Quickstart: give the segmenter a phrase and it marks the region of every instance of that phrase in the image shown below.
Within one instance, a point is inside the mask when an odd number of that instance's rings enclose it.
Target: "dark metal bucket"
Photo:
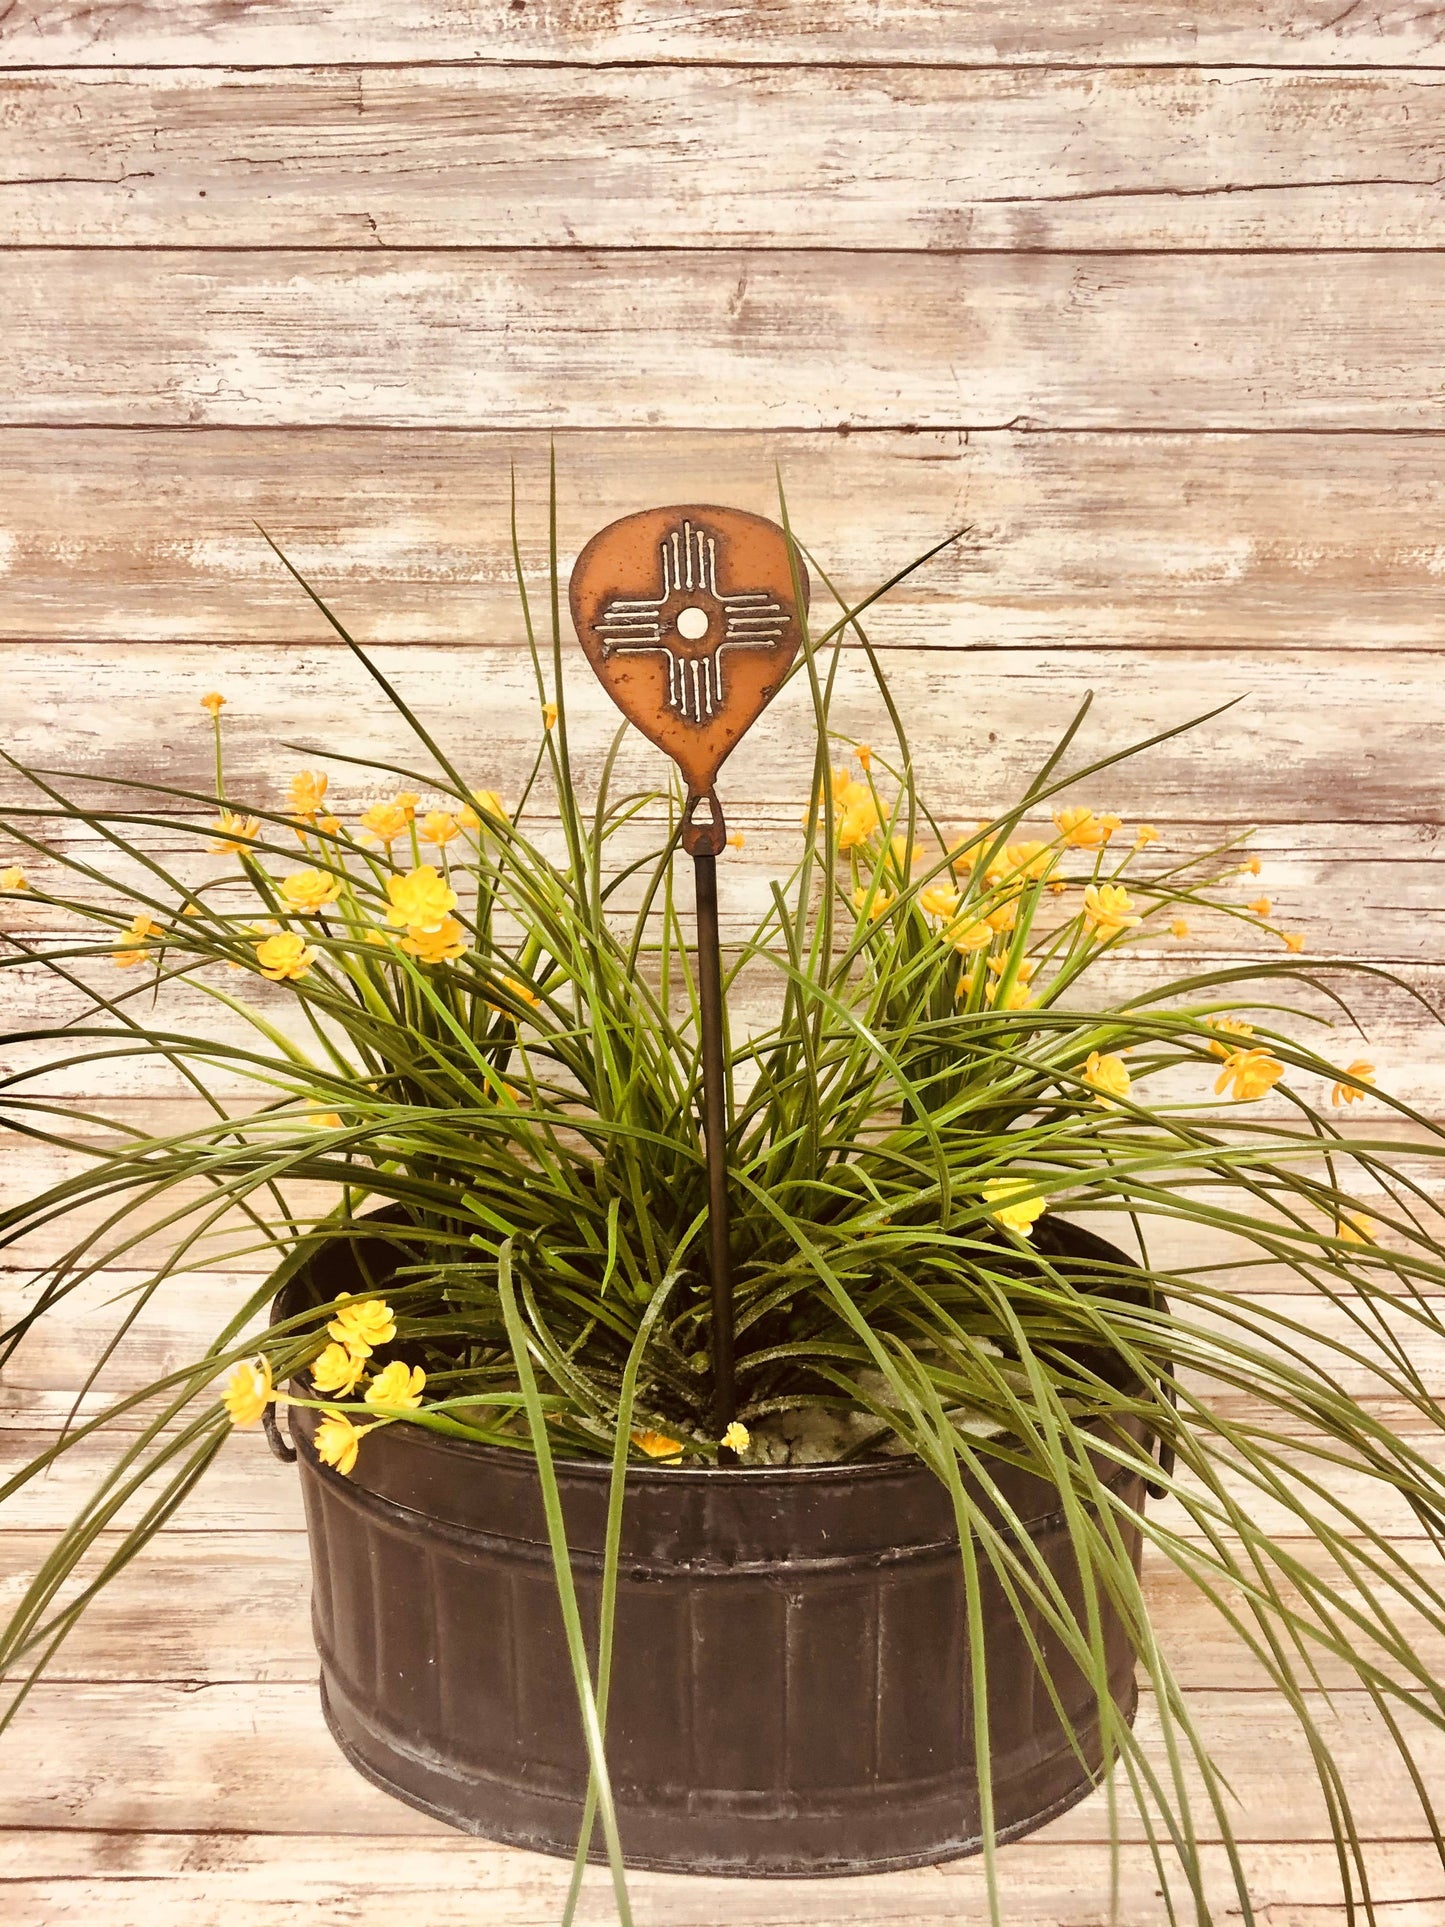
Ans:
[[[793,1469],[629,1470],[624,1515],[606,1746],[625,1859],[633,1867],[756,1876],[843,1875],[923,1864],[973,1852],[981,1844],[962,1566],[951,1504],[939,1480],[914,1461]],[[349,1760],[386,1791],[471,1833],[560,1855],[576,1850],[588,1770],[534,1464],[527,1454],[454,1442],[401,1423],[369,1435],[350,1478],[321,1465],[311,1445],[316,1413],[292,1411],[313,1561],[313,1617],[327,1722]],[[1096,1698],[1054,1633],[1037,1620],[1032,1629],[1074,1733],[1070,1744],[1011,1605],[981,1560],[996,1829],[1001,1840],[1027,1833],[1088,1793],[1105,1768]],[[574,1461],[557,1465],[583,1623],[597,1624],[609,1467]],[[1082,1616],[1081,1583],[1054,1487],[1003,1466],[996,1477],[1064,1592]],[[327,1248],[277,1302],[282,1317],[361,1285],[352,1246]],[[1106,1633],[1112,1699],[1126,1719],[1135,1710],[1134,1657],[1122,1621],[1110,1620]],[[1056,1239],[1083,1255],[1126,1261],[1089,1234],[1055,1223]],[[1112,1468],[1111,1481],[1128,1508],[1143,1507],[1143,1479]]]

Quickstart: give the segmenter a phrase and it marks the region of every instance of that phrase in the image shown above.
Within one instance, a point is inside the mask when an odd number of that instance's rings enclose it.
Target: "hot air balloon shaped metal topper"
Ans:
[[[602,684],[629,721],[676,762],[688,787],[679,841],[694,861],[697,908],[697,971],[701,1028],[703,1125],[708,1174],[714,1424],[719,1439],[735,1417],[734,1328],[726,1151],[727,1120],[716,865],[727,833],[714,785],[722,763],[779,689],[801,643],[809,580],[783,529],[765,518],[733,508],[695,505],[648,509],[612,523],[587,542],[570,577],[570,606],[579,641]]]

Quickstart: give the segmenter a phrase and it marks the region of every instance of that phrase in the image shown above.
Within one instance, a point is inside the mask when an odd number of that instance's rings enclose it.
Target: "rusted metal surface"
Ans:
[[[779,689],[802,640],[809,590],[807,572],[781,527],[753,513],[718,506],[684,505],[640,511],[606,526],[581,551],[570,581],[570,605],[579,640],[600,681],[629,721],[676,762],[688,786],[678,840],[695,865],[703,1131],[708,1171],[713,1423],[720,1438],[736,1414],[730,1218],[726,1164],[727,1102],[715,860],[726,844],[726,825],[714,785],[720,765]]]
[[[571,609],[580,642],[603,686],[628,719],[678,765],[692,794],[707,796],[726,757],[776,693],[799,648],[808,592],[807,572],[796,562],[801,598],[795,594],[793,561],[783,529],[761,516],[724,507],[693,505],[650,509],[618,520],[591,538],[579,557],[570,580]]]

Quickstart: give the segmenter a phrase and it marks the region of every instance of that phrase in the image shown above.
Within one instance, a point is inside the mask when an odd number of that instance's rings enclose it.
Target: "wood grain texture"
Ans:
[[[144,1921],[144,1927],[198,1927],[198,1923],[244,1921],[251,1927],[311,1927],[318,1917],[356,1927],[394,1927],[399,1918],[432,1924],[461,1915],[470,1923],[491,1918],[510,1927],[555,1927],[567,1892],[567,1865],[458,1836],[441,1836],[415,1815],[413,1834],[277,1835],[225,1829],[194,1835],[74,1828],[13,1828],[0,1836],[0,1863],[9,1927],[87,1927]],[[715,1927],[722,1919],[741,1927],[983,1927],[990,1917],[979,1864],[971,1859],[939,1868],[826,1883],[721,1880],[644,1874],[633,1877],[634,1917],[641,1927]],[[1125,1844],[1115,1863],[1105,1847],[1053,1830],[1007,1848],[1008,1927],[1102,1927],[1108,1917],[1097,1901],[1117,1874],[1121,1919],[1131,1927],[1164,1927],[1169,1920],[1149,1850]],[[1342,1927],[1335,1850],[1322,1843],[1263,1842],[1245,1846],[1243,1859],[1257,1922],[1282,1922],[1291,1927]],[[1439,1855],[1423,1842],[1370,1840],[1360,1849],[1372,1881],[1376,1927],[1439,1927]],[[1218,1927],[1238,1927],[1245,1917],[1233,1891],[1223,1849],[1204,1846],[1200,1858]],[[617,1918],[604,1871],[592,1869],[577,1916],[580,1927],[601,1927]]]
[[[0,244],[352,248],[725,246],[951,250],[1438,247],[1445,229],[1440,192],[1445,103],[1441,74],[1123,68],[978,70],[934,69],[481,66],[229,71],[212,68],[12,74],[0,88]]]
[[[1441,816],[1436,750],[1445,721],[1445,681],[1412,652],[1196,650],[1068,653],[1020,649],[959,656],[900,648],[885,658],[894,698],[918,731],[914,752],[920,787],[941,818],[965,821],[1005,806],[1044,759],[1088,692],[1098,691],[1071,763],[1076,768],[1239,697],[1237,707],[1089,781],[1087,801],[1129,817],[1244,826],[1262,822],[1419,824],[1426,847]],[[292,771],[340,755],[405,764],[425,778],[425,754],[349,653],[326,644],[229,651],[206,645],[135,644],[120,650],[18,645],[4,653],[7,751],[25,764],[82,772],[87,800],[116,799],[137,779],[215,794],[210,725],[198,699],[217,686],[224,692],[227,786],[238,800],[281,809]],[[541,736],[532,661],[518,645],[459,653],[421,645],[374,650],[374,660],[470,779],[513,796]],[[787,686],[726,765],[721,795],[747,797],[758,814],[795,822],[806,804],[812,764],[812,719],[804,686]],[[573,645],[563,662],[576,782],[591,796],[619,717]],[[851,738],[887,753],[887,716],[861,651],[850,650],[839,672],[832,723],[842,746]],[[632,734],[615,766],[618,790],[659,788],[669,768],[656,751]],[[346,772],[334,762],[335,802],[347,815],[397,786],[389,776]],[[8,810],[36,799],[18,774],[0,776],[0,806]],[[357,620],[345,596],[335,597],[339,618]],[[63,689],[84,690],[84,701],[56,700]]]
[[[430,1831],[424,1819],[357,1777],[326,1732],[313,1683],[214,1684],[201,1690],[157,1682],[73,1684],[58,1682],[38,1686],[13,1728],[18,1744],[0,1750],[0,1795],[10,1827],[64,1824],[135,1831],[142,1805],[163,1807],[174,1826],[195,1834],[223,1828],[280,1834],[409,1835]],[[1327,1840],[1332,1837],[1323,1797],[1291,1711],[1270,1694],[1200,1691],[1191,1699],[1195,1725],[1241,1802],[1231,1822],[1240,1841]],[[1357,1826],[1365,1839],[1409,1837],[1420,1825],[1418,1804],[1405,1767],[1367,1695],[1359,1691],[1337,1694],[1332,1708],[1318,1694],[1304,1694],[1323,1738],[1351,1760],[1350,1791]],[[1098,1794],[1052,1823],[1052,1838],[1100,1842],[1108,1839],[1108,1803]],[[1445,1773],[1445,1737],[1419,1719],[1399,1715],[1427,1787]],[[1220,1829],[1199,1793],[1198,1775],[1184,1769],[1200,1840],[1217,1841]],[[1157,1716],[1144,1698],[1137,1727],[1147,1746],[1159,1747]],[[1119,1837],[1137,1842],[1142,1827],[1126,1799],[1119,1802]]]
[[[556,444],[564,566],[592,530],[636,508],[711,491],[719,500],[775,516],[780,468],[795,527],[845,594],[858,598],[956,529],[971,530],[869,614],[870,631],[889,643],[930,648],[1225,645],[1235,648],[1442,648],[1445,487],[1438,442],[1430,435],[1166,435],[1017,433],[791,434],[762,430],[704,437],[665,433],[561,434]],[[523,563],[532,582],[546,571],[547,436],[538,432],[0,429],[0,640],[226,642],[299,641],[316,635],[315,615],[257,533],[259,520],[369,642],[471,644],[521,639],[509,536],[509,485],[516,464]]]
[[[1271,7],[1254,0],[1222,0],[1185,14],[1159,0],[1035,0],[1007,9],[957,6],[938,0],[770,0],[741,9],[714,1],[681,10],[663,0],[429,0],[401,10],[377,0],[281,0],[174,0],[163,8],[130,2],[99,10],[88,0],[15,0],[0,23],[0,63],[12,65],[249,65],[394,61],[525,62],[669,61],[780,64],[1204,63],[1223,61],[1288,65],[1442,65],[1439,11],[1424,0],[1297,0]]]
[[[0,425],[136,425],[691,428],[897,428],[1438,429],[1445,425],[1445,394],[1436,376],[1445,254],[1222,255],[1203,272],[1195,256],[655,251],[414,252],[395,259],[343,252],[37,250],[12,257],[7,285],[7,356]]]
[[[1311,925],[1331,955],[1431,966],[1441,959],[1440,871],[1442,832],[1430,823],[1378,823],[1365,835],[1353,824],[1270,824],[1255,833],[1248,846],[1261,860],[1260,877],[1242,876],[1228,899],[1241,904],[1268,897],[1271,921],[1291,930]],[[55,858],[28,853],[0,832],[0,860],[22,856],[31,892],[7,897],[0,913],[0,931],[31,944],[73,935],[78,925],[47,896],[133,915],[137,895],[151,895],[156,880],[140,860],[127,862],[92,835],[46,836],[54,850],[102,869],[113,883],[107,888],[65,869]],[[799,810],[779,811],[729,800],[728,820],[746,841],[724,857],[720,914],[725,942],[742,943],[770,909],[772,883],[786,881],[803,848]],[[216,905],[242,908],[250,899],[234,859],[210,854],[204,814],[185,835],[172,819],[159,827],[130,827],[144,855],[193,887],[210,886]],[[1151,819],[1161,835],[1154,857],[1165,862],[1215,845],[1214,826],[1156,815]],[[1211,955],[1259,955],[1263,948],[1253,926],[1200,917],[1194,933]],[[618,868],[640,861],[666,841],[665,821],[658,810],[618,833],[609,845]],[[528,830],[549,856],[566,862],[560,825],[544,814]],[[641,884],[617,891],[613,907],[631,917],[640,902]],[[302,859],[299,847],[293,861],[283,830],[272,867],[282,876]],[[950,838],[972,833],[975,819],[961,814],[940,824]],[[684,930],[693,929],[685,869],[679,914]],[[1042,811],[1036,827],[1041,835],[1053,828]],[[168,909],[173,893],[161,891],[158,899]]]

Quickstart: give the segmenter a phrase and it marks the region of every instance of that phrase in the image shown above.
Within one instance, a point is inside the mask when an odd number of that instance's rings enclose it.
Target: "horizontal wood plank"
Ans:
[[[1301,929],[1328,909],[1328,952],[1360,959],[1427,964],[1439,961],[1444,925],[1445,832],[1429,824],[1384,822],[1363,837],[1354,824],[1267,824],[1213,867],[1226,876],[1217,894],[1239,907],[1267,902],[1270,926]],[[177,818],[119,826],[140,854],[130,858],[79,826],[44,826],[44,851],[34,851],[0,829],[0,862],[21,857],[29,890],[8,896],[0,912],[0,933],[32,945],[80,934],[102,943],[110,928],[82,922],[79,905],[131,918],[139,900],[157,900],[165,911],[174,907],[180,885],[201,891],[212,909],[245,916],[258,906],[234,856],[212,853],[211,816],[201,810],[181,828]],[[800,812],[729,801],[728,823],[743,845],[728,851],[719,914],[724,943],[745,941],[771,910],[773,884],[786,884],[804,849]],[[1217,825],[1152,818],[1159,835],[1151,860],[1132,864],[1131,884],[1223,841]],[[668,835],[661,807],[643,813],[609,840],[607,863],[611,871],[654,860]],[[1211,953],[1258,956],[1261,943],[1254,925],[1201,914],[1194,919],[1195,934]],[[277,879],[312,861],[280,826],[270,834],[265,866]],[[565,867],[568,858],[560,825],[546,813],[523,819],[529,834],[550,859]],[[611,898],[619,928],[631,929],[642,908],[644,884],[640,879]],[[678,917],[688,942],[695,930],[686,871],[680,868]],[[976,818],[940,818],[938,827],[953,841],[972,835]],[[1086,878],[1090,862],[1064,861],[1062,875]],[[1029,833],[1056,834],[1047,813],[1041,812]],[[343,823],[353,814],[339,796],[345,772],[337,771],[335,789]],[[1251,853],[1260,863],[1258,874],[1240,873],[1241,862]],[[177,880],[175,888],[159,884],[152,863]],[[41,828],[19,815],[13,825],[21,834]],[[660,938],[660,912],[650,920],[654,942]],[[94,868],[103,882],[71,864]]]
[[[931,647],[1204,646],[1440,649],[1444,494],[1437,441],[1428,436],[1195,435],[648,433],[558,436],[558,494],[564,568],[593,529],[647,503],[712,499],[777,516],[777,464],[795,528],[843,593],[856,600],[956,529],[971,530],[869,614],[880,641]],[[0,430],[0,640],[298,641],[316,635],[315,616],[256,531],[259,520],[368,641],[472,644],[521,638],[509,534],[509,489],[516,460],[523,564],[532,583],[546,570],[547,436],[537,432],[201,430]]]
[[[1172,651],[951,653],[897,649],[885,658],[892,693],[910,731],[920,787],[939,817],[963,822],[1005,806],[1049,753],[1086,695],[1098,692],[1070,764],[1078,768],[1238,698],[1233,709],[1089,780],[1084,800],[1128,818],[1230,826],[1300,822],[1419,825],[1427,848],[1440,822],[1436,749],[1445,720],[1445,681],[1409,652]],[[427,752],[345,649],[323,643],[226,652],[208,645],[137,644],[120,651],[18,645],[5,653],[4,747],[23,764],[81,773],[87,803],[117,805],[138,779],[214,796],[214,753],[201,695],[218,687],[229,699],[224,718],[227,784],[236,799],[282,809],[291,772],[334,755],[403,764],[425,779]],[[541,735],[536,677],[525,649],[514,645],[456,654],[443,648],[375,649],[373,659],[470,780],[514,797]],[[720,793],[796,821],[807,802],[815,734],[806,684],[798,676],[765,713],[726,765]],[[569,636],[564,643],[564,680],[576,781],[591,796],[620,718]],[[849,650],[838,675],[831,721],[842,756],[850,739],[888,754],[888,717],[862,652]],[[670,765],[638,735],[629,733],[615,768],[618,793],[664,785]],[[396,778],[332,763],[334,801],[346,815],[394,789]],[[9,770],[0,779],[0,809],[10,814],[36,800],[25,780]],[[355,620],[346,596],[335,597],[339,618]]]
[[[419,248],[718,246],[902,249],[1414,248],[1438,246],[1445,232],[1439,184],[1445,93],[1440,74],[1122,68],[1080,69],[575,67],[490,66],[237,71],[209,68],[12,74],[0,89],[0,245]]]
[[[212,1917],[243,1920],[251,1927],[312,1927],[319,1915],[355,1927],[392,1927],[400,1917],[428,1923],[451,1918],[460,1903],[474,1927],[556,1927],[571,1871],[565,1863],[436,1830],[415,1815],[415,1834],[269,1835],[222,1829],[210,1834],[17,1827],[0,1834],[0,1863],[9,1927],[192,1927]],[[716,1927],[720,1919],[745,1927],[983,1927],[990,1915],[981,1864],[973,1859],[912,1872],[817,1882],[719,1880],[700,1876],[632,1875],[628,1883],[638,1927]],[[1171,1921],[1149,1849],[1125,1843],[1114,1860],[1105,1845],[1069,1838],[1056,1827],[1003,1849],[1000,1866],[1008,1927],[1105,1927],[1111,1883],[1118,1878],[1119,1919],[1134,1927],[1164,1927]],[[1255,1922],[1288,1922],[1290,1927],[1341,1927],[1339,1861],[1328,1843],[1247,1844],[1242,1857]],[[1367,1841],[1360,1850],[1371,1878],[1376,1927],[1439,1927],[1440,1857],[1426,1841]],[[1204,1846],[1199,1859],[1217,1927],[1237,1927],[1245,1919],[1222,1848]],[[605,1869],[591,1869],[577,1916],[579,1927],[611,1927],[617,1916]]]
[[[1438,429],[1445,425],[1445,394],[1432,373],[1445,291],[1445,254],[1223,255],[1201,274],[1196,258],[1174,255],[962,255],[640,250],[416,253],[394,260],[349,252],[35,250],[14,255],[7,277],[8,391],[0,402],[0,425],[135,425],[690,428],[893,428]]]
[[[0,1752],[0,1789],[9,1826],[72,1824],[143,1832],[163,1812],[167,1825],[193,1833],[224,1827],[247,1832],[413,1835],[430,1829],[415,1813],[357,1778],[326,1731],[314,1685],[285,1683],[218,1684],[197,1689],[148,1682],[81,1685],[58,1682],[38,1686],[14,1724],[15,1743]],[[1192,1699],[1193,1722],[1239,1800],[1230,1824],[1242,1840],[1318,1840],[1332,1837],[1325,1806],[1292,1712],[1274,1694],[1200,1691]],[[1408,1838],[1421,1828],[1418,1799],[1381,1718],[1362,1691],[1338,1695],[1332,1708],[1318,1694],[1305,1695],[1324,1742],[1339,1752],[1359,1833],[1366,1838]],[[1103,1794],[1096,1794],[1053,1823],[1053,1838],[1100,1841],[1108,1838],[1109,1812]],[[1398,1716],[1428,1787],[1445,1774],[1445,1737],[1416,1718]],[[1184,1769],[1199,1839],[1214,1842],[1220,1829],[1198,1792],[1197,1773]],[[1137,1724],[1143,1742],[1162,1759],[1156,1716],[1146,1697]],[[1137,1841],[1142,1833],[1126,1790],[1119,1802],[1119,1837]]]
[[[16,0],[4,18],[0,62],[9,66],[246,65],[396,61],[514,62],[881,63],[920,65],[1228,61],[1292,66],[1442,64],[1436,12],[1411,0],[1377,0],[1368,8],[1327,0],[1297,0],[1265,10],[1253,0],[1223,0],[1185,16],[1162,0],[1037,0],[1005,10],[953,6],[942,0],[772,0],[744,9],[708,3],[682,11],[662,0],[551,0],[476,6],[473,0],[431,0],[403,10],[372,0],[318,7],[295,0],[262,7],[239,0],[175,0],[163,8],[130,6],[98,12],[88,0]]]

